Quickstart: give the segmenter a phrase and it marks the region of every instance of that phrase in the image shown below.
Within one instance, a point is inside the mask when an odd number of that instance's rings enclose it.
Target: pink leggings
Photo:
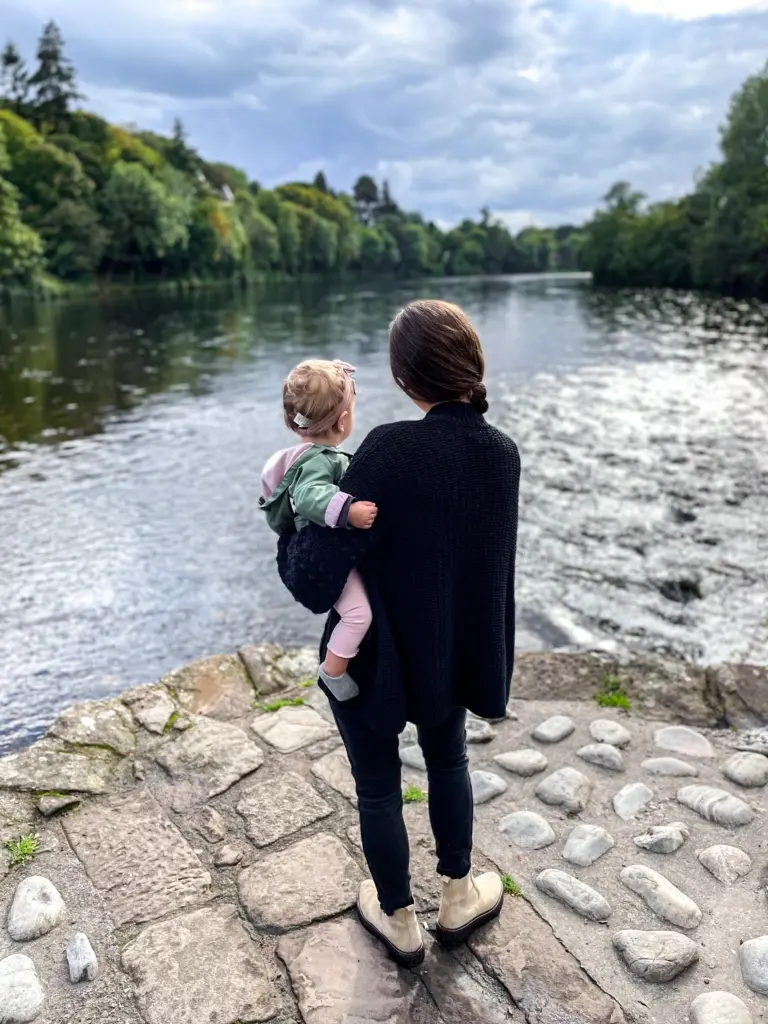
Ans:
[[[356,570],[352,569],[339,599],[334,607],[340,616],[340,621],[333,631],[328,642],[328,649],[340,658],[352,659],[357,653],[360,645],[372,622],[372,614],[362,579]]]

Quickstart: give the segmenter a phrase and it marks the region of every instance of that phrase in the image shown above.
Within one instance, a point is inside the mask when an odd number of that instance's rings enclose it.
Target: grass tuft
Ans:
[[[260,706],[260,710],[264,712],[274,712],[279,710],[284,707],[295,706],[301,706],[305,704],[305,700],[301,697],[295,698],[283,698]]]
[[[420,787],[413,785],[408,785],[403,793],[403,801],[405,804],[420,803],[424,803],[427,799],[427,795]]]
[[[507,874],[503,874],[501,877],[505,894],[515,897],[521,896],[521,888],[511,875]]]
[[[39,848],[39,837],[34,833],[21,836],[17,841],[8,841],[4,843],[5,848],[10,852],[10,868],[25,864],[32,860],[37,853]]]
[[[317,681],[313,678],[309,678],[298,683],[298,688],[303,689],[308,689],[314,686]]]
[[[170,716],[163,728],[163,732],[167,734],[172,730],[179,717],[178,711],[173,711]]]
[[[620,677],[613,675],[606,675],[604,678],[604,689],[595,694],[594,701],[601,707],[606,708],[613,707],[622,709],[629,713],[631,709],[629,698],[623,689]]]

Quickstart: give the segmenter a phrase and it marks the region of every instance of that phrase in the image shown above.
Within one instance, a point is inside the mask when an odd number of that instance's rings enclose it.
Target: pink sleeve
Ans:
[[[339,490],[333,497],[327,506],[324,518],[327,526],[335,529],[339,524],[339,518],[351,496]]]

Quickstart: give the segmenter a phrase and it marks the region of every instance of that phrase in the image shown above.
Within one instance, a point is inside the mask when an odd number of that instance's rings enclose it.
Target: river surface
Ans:
[[[515,437],[524,460],[518,578],[519,644],[525,648],[582,647],[656,650],[707,662],[736,658],[768,662],[768,307],[668,293],[604,293],[576,280],[495,278],[406,284],[276,287],[251,293],[212,292],[185,299],[137,293],[120,301],[11,306],[0,311],[0,752],[42,733],[60,708],[79,699],[104,697],[206,654],[230,651],[246,641],[315,642],[322,623],[293,603],[273,568],[275,543],[257,509],[260,470],[269,453],[291,442],[281,420],[280,384],[287,371],[305,356],[343,357],[358,367],[357,442],[375,423],[419,414],[393,386],[387,369],[386,327],[397,307],[424,292],[463,303],[479,330],[487,354],[491,420]]]

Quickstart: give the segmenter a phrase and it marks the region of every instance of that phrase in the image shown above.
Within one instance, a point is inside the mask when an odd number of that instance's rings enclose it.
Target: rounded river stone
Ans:
[[[742,826],[751,823],[754,818],[754,811],[743,801],[722,790],[713,787],[701,785],[690,785],[677,791],[677,800],[682,804],[709,821],[725,826]]]
[[[567,873],[556,869],[546,869],[540,873],[536,879],[536,887],[542,892],[563,903],[585,918],[600,922],[606,922],[611,913],[611,907],[605,898],[598,892],[582,881]]]
[[[525,811],[516,811],[502,818],[499,824],[499,831],[520,848],[536,850],[544,848],[555,842],[556,837],[552,828],[545,818],[535,812]]]
[[[702,993],[692,1003],[690,1009],[690,1016],[691,1024],[753,1024],[753,1019],[751,1013],[741,999],[731,993],[720,991]]]
[[[653,931],[627,930],[616,933],[612,940],[614,946],[621,955],[630,971],[638,977],[646,981],[656,983],[665,983],[672,980],[699,959],[699,947],[690,939],[676,931]]]
[[[619,748],[627,746],[631,740],[631,734],[625,727],[618,723],[609,719],[599,719],[592,722],[589,727],[589,731],[592,739],[599,743],[606,743]]]
[[[621,753],[619,749],[607,743],[596,743],[584,746],[577,751],[577,756],[583,760],[598,767],[613,771],[623,771],[624,767]]]
[[[495,773],[480,770],[471,772],[470,778],[475,805],[485,803],[505,792],[508,787],[508,783]]]
[[[552,806],[563,806],[568,812],[575,813],[583,811],[589,799],[592,787],[589,779],[579,771],[568,766],[560,769],[541,781],[535,791],[537,797],[543,802]]]
[[[690,835],[688,827],[681,821],[668,824],[649,827],[645,833],[634,838],[635,845],[654,853],[669,854],[676,852]]]
[[[659,757],[647,759],[643,761],[641,767],[652,775],[674,777],[696,777],[698,774],[698,768],[674,757]]]
[[[529,777],[544,771],[548,766],[548,760],[542,752],[532,749],[522,749],[499,754],[494,756],[494,761],[507,771],[525,777]]]
[[[728,885],[732,884],[751,870],[752,862],[748,854],[740,849],[729,845],[715,845],[699,852],[698,859],[707,870],[722,883]]]
[[[466,723],[466,739],[468,743],[485,743],[489,742],[495,738],[496,734],[488,722],[481,719],[468,716]]]
[[[645,784],[637,782],[626,785],[613,797],[613,807],[617,815],[623,820],[627,821],[635,817],[653,797],[653,793]]]
[[[66,953],[71,983],[76,984],[86,981],[95,981],[98,975],[98,963],[96,955],[88,938],[85,933],[77,932],[72,937],[66,947]]]
[[[42,1009],[45,997],[43,988],[38,978],[34,963],[30,958],[22,954],[13,954],[0,961],[0,1020],[5,1024],[29,1024],[36,1019]]]
[[[656,915],[679,928],[690,930],[696,928],[701,923],[702,913],[698,906],[685,894],[659,873],[643,865],[631,865],[622,870],[620,878],[624,885],[639,896]]]
[[[556,743],[562,741],[573,733],[576,727],[572,719],[569,717],[561,715],[556,715],[539,724],[532,732],[532,738],[540,742],[549,743]]]
[[[750,989],[758,994],[768,996],[768,934],[745,942],[739,947],[739,957],[743,980]]]
[[[745,788],[760,788],[768,784],[768,757],[758,753],[741,752],[735,755],[722,767],[723,774],[731,781]]]
[[[426,771],[426,765],[424,756],[420,746],[414,745],[405,747],[400,750],[400,760],[405,766],[423,771]]]
[[[588,867],[615,846],[615,839],[602,827],[591,824],[580,824],[573,829],[566,842],[562,856],[569,862],[582,867]]]
[[[654,738],[655,745],[660,748],[685,757],[702,758],[709,758],[714,757],[714,751],[708,739],[700,733],[686,726],[666,726],[655,731]]]
[[[19,942],[27,942],[44,936],[58,924],[65,910],[64,901],[55,886],[47,879],[41,876],[31,876],[21,882],[17,888],[7,919],[7,930],[13,940]]]

